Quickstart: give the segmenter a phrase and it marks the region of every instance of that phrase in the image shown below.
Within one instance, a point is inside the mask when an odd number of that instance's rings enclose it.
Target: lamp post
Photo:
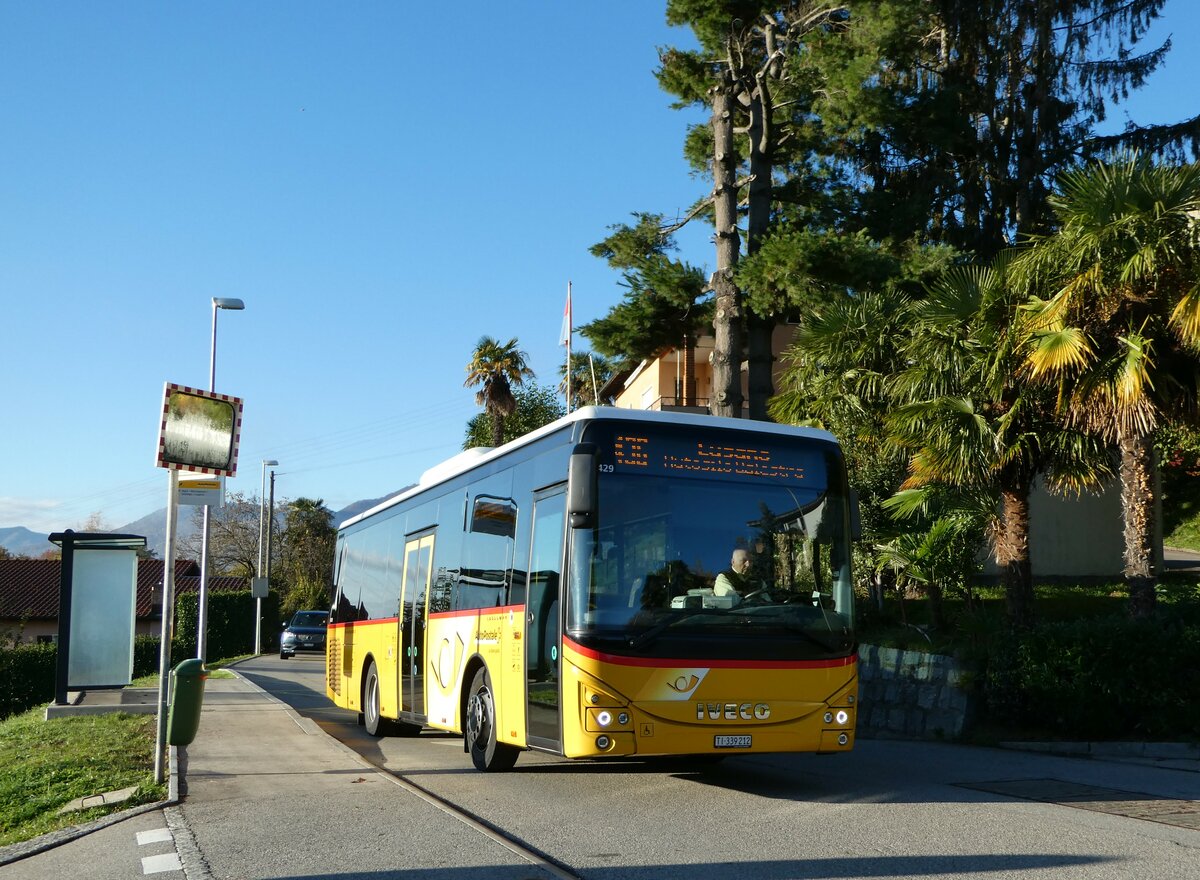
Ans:
[[[279,461],[272,459],[263,459],[262,464],[262,475],[260,493],[260,519],[257,577],[262,578],[264,565],[264,542],[263,535],[265,519],[266,489],[266,467],[278,467]],[[255,605],[255,628],[254,649],[256,655],[261,654],[262,613],[261,608],[262,602],[261,598],[256,598]],[[269,554],[270,550],[269,544],[265,549],[265,554]],[[272,501],[271,515],[273,520],[274,513]]]
[[[208,549],[210,529],[210,508],[206,504],[203,511],[201,556],[200,563],[200,585],[198,601],[198,622],[197,657],[202,661],[206,660],[207,637],[208,565]],[[242,310],[246,307],[241,299],[212,297],[212,328],[210,354],[210,373],[209,392],[215,392],[215,368],[217,329],[217,314],[219,309],[234,310]]]

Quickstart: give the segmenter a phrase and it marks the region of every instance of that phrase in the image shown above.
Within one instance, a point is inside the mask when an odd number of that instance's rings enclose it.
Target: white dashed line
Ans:
[[[182,871],[182,864],[176,851],[141,858],[143,876],[172,871]],[[136,833],[137,846],[166,842],[174,844],[174,838],[170,828],[165,827]]]
[[[141,858],[144,875],[173,871],[182,871],[182,865],[177,853],[172,852],[164,854]]]
[[[141,846],[153,843],[171,841],[173,840],[171,832],[168,828],[165,827],[148,831],[136,832],[137,845]]]

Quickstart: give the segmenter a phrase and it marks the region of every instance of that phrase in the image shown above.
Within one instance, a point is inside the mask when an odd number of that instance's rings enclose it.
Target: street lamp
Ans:
[[[260,517],[257,577],[262,579],[264,563],[264,547],[263,534],[265,518],[266,467],[278,467],[279,461],[265,458],[262,462],[262,476],[260,492]],[[261,654],[262,598],[256,598],[255,607],[255,630],[254,647],[255,655]],[[269,555],[270,549],[268,545],[265,549],[265,553]],[[272,501],[272,518],[274,514]]]
[[[200,561],[200,584],[198,602],[198,622],[197,655],[202,662],[206,659],[207,635],[208,567],[208,549],[210,529],[210,508],[206,504],[203,511],[201,556]],[[217,314],[219,309],[234,310],[242,310],[246,307],[241,299],[212,297],[212,328],[210,354],[210,373],[209,392],[215,392],[215,368],[217,329]]]

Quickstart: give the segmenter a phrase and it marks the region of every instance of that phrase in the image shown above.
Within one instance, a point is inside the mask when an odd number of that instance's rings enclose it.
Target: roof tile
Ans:
[[[0,559],[0,620],[39,619],[58,619],[61,570],[61,561],[56,559]],[[165,564],[162,559],[138,559],[136,614],[138,618],[154,617],[152,606],[153,593],[161,588]],[[175,560],[176,594],[199,591],[199,564],[190,560]],[[217,592],[247,589],[245,578],[215,576],[209,578],[209,590]]]

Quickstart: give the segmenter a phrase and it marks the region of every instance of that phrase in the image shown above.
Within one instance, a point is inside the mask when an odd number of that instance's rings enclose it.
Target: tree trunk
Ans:
[[[740,372],[742,346],[741,331],[742,308],[741,293],[733,278],[738,259],[740,243],[737,220],[736,156],[733,135],[731,75],[726,71],[712,91],[712,125],[714,148],[713,160],[716,267],[712,280],[715,299],[713,369],[713,397],[709,407],[716,416],[741,417],[742,399]]]
[[[771,153],[773,104],[767,70],[758,73],[750,98],[750,122],[748,130],[750,180],[748,191],[746,254],[751,255],[758,251],[770,227],[773,186],[773,165]],[[750,419],[771,421],[766,406],[773,393],[772,368],[772,334],[775,324],[772,318],[757,314],[747,306],[746,315],[748,394],[749,402],[748,415]]]
[[[504,421],[504,417],[498,409],[491,412],[492,422],[492,447],[500,447],[503,443]]]
[[[1032,624],[1034,616],[1032,571],[1029,549],[1029,499],[1030,485],[1028,481],[1024,481],[1019,485],[1003,489],[1001,493],[1001,522],[996,540],[995,559],[1001,570],[1002,581],[1005,589],[1007,611],[1010,623],[1015,627],[1026,628]]]
[[[1130,613],[1137,618],[1151,615],[1155,611],[1157,578],[1154,568],[1154,471],[1153,454],[1149,435],[1126,435],[1123,431],[1119,438],[1121,495],[1124,530],[1124,574],[1130,598]]]

